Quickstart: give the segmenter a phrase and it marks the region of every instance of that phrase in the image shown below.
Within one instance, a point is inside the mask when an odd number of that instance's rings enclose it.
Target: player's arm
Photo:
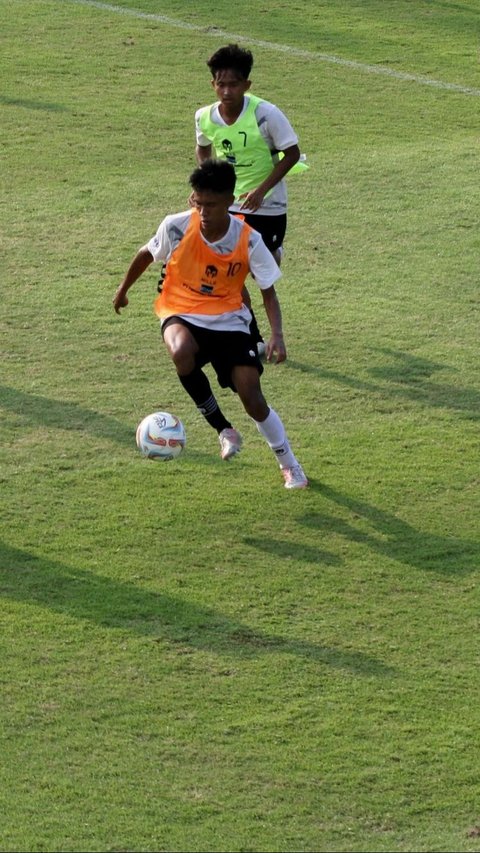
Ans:
[[[276,352],[276,364],[286,360],[286,350],[283,335],[281,309],[274,285],[281,278],[282,274],[272,254],[267,248],[260,234],[252,230],[249,239],[249,270],[256,284],[261,291],[264,305],[271,331],[270,338],[266,346],[266,358],[270,362]]]
[[[212,154],[212,144],[206,145],[200,145],[197,143],[195,151],[197,164],[200,165],[207,159],[211,158]]]
[[[280,304],[276,292],[275,287],[273,286],[261,290],[264,305],[271,329],[271,335],[266,347],[266,358],[270,362],[276,352],[276,363],[280,363],[286,360],[286,349],[283,336],[282,319]]]
[[[284,155],[274,166],[269,176],[256,188],[240,196],[243,200],[242,209],[247,209],[253,211],[257,210],[262,203],[267,193],[280,182],[300,158],[300,151],[299,146],[295,144],[283,150]]]
[[[137,253],[131,262],[122,282],[119,286],[113,299],[113,305],[117,314],[120,314],[120,309],[126,307],[128,303],[127,293],[130,288],[141,276],[154,260],[152,255],[147,246],[143,246]]]
[[[196,111],[195,116],[195,139],[196,145],[195,150],[196,164],[201,165],[204,161],[212,156],[212,141],[202,132],[201,125],[201,117],[205,108],[201,108]]]
[[[195,114],[195,136],[196,146],[195,151],[196,161],[198,165],[201,165],[204,161],[212,156],[212,145],[211,141],[202,131],[200,125],[203,109],[198,109]]]

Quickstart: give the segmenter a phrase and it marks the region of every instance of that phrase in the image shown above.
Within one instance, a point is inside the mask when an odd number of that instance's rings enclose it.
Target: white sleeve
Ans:
[[[282,151],[294,145],[298,144],[298,138],[293,128],[284,113],[277,107],[269,102],[262,101],[258,106],[256,112],[257,121],[262,134],[270,144],[270,147],[275,150]]]
[[[155,236],[153,236],[147,244],[147,248],[153,257],[154,262],[164,261],[168,258],[170,251],[170,241],[168,236],[167,225],[169,217],[166,217],[160,224]]]
[[[206,147],[211,145],[211,141],[204,135],[200,129],[199,123],[200,115],[204,108],[198,109],[195,114],[195,126],[196,140],[196,144],[201,147]]]
[[[250,234],[249,243],[249,260],[250,272],[261,290],[271,287],[282,275],[281,271],[271,253],[265,244],[259,233],[255,232]]]

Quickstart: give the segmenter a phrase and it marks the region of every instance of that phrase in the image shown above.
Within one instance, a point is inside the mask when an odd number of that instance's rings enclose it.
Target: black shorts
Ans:
[[[232,380],[232,369],[236,366],[248,365],[256,368],[260,376],[263,372],[263,366],[258,356],[255,341],[249,333],[234,331],[219,331],[201,327],[189,322],[182,317],[171,316],[162,324],[162,334],[170,323],[180,323],[190,330],[199,348],[196,358],[196,364],[200,368],[210,363],[215,371],[219,384],[223,388],[230,388],[235,392],[237,392]]]
[[[282,246],[286,231],[287,223],[287,215],[285,214],[270,216],[254,214],[241,214],[234,212],[238,215],[241,215],[246,223],[259,233],[260,233],[267,248],[273,253]]]

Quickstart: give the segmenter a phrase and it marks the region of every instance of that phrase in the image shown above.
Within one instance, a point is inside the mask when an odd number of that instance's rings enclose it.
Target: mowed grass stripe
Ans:
[[[94,0],[67,0],[71,3],[93,7],[103,11],[125,15],[140,19],[144,19],[173,27],[201,33],[205,36],[225,39],[231,41],[246,42],[253,47],[289,54],[296,57],[310,60],[336,64],[363,73],[382,75],[406,82],[413,82],[417,84],[476,97],[480,96],[480,88],[433,79],[426,76],[414,73],[403,72],[380,65],[373,65],[320,52],[307,50],[295,46],[277,43],[223,30],[215,26],[209,27],[201,26],[164,15],[123,7]]]

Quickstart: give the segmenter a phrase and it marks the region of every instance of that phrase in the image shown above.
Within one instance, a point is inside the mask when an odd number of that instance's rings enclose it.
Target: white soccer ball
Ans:
[[[136,440],[137,446],[143,455],[150,459],[158,461],[167,461],[177,458],[182,452],[186,443],[186,433],[182,422],[173,414],[166,412],[156,412],[146,416],[138,425],[136,433]]]

